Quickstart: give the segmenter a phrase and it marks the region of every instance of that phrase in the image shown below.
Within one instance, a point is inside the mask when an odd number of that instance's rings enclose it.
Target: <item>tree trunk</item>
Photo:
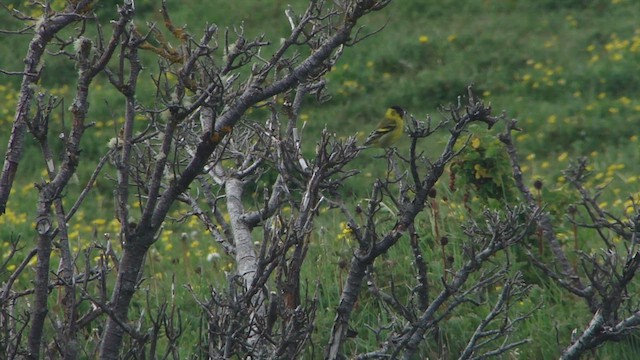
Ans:
[[[38,251],[37,256],[36,275],[35,279],[34,300],[33,312],[31,318],[31,325],[28,343],[29,352],[28,359],[39,359],[43,332],[44,324],[48,310],[47,303],[49,291],[49,274],[51,247],[51,237],[52,227],[48,215],[50,207],[50,203],[39,203],[39,215],[36,226],[39,233],[37,247]]]
[[[244,290],[248,290],[251,286],[256,275],[257,269],[257,265],[256,254],[251,233],[251,228],[244,219],[245,211],[242,202],[242,197],[244,184],[243,180],[232,177],[227,177],[225,183],[225,187],[227,200],[227,204],[236,252],[236,261],[238,270],[238,274],[242,277],[244,285]],[[256,325],[259,319],[264,319],[266,311],[264,293],[258,290],[251,300],[252,307],[250,317],[250,321],[249,344],[256,349],[256,353],[260,355],[262,348],[259,343],[262,338],[260,330]]]
[[[129,305],[136,290],[139,274],[143,266],[146,253],[152,242],[152,234],[146,234],[141,237],[133,236],[130,244],[125,244],[123,255],[120,264],[119,271],[112,298],[111,308],[114,316],[117,317],[117,321],[110,315],[106,322],[105,332],[101,346],[99,358],[104,359],[115,360],[119,359],[119,354],[122,343],[124,330],[118,322],[127,323]]]
[[[244,208],[242,201],[243,187],[244,185],[242,180],[232,177],[228,177],[225,182],[225,187],[227,200],[227,204],[236,252],[236,258],[238,273],[242,278],[245,284],[245,289],[250,286],[256,274],[257,265],[255,252],[251,230],[247,223],[243,220]]]

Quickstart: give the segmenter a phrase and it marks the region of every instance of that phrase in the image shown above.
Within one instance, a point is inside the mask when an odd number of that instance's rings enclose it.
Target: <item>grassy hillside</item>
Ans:
[[[401,0],[366,20],[364,31],[383,31],[347,50],[327,79],[332,98],[321,104],[309,99],[303,110],[307,151],[312,151],[319,132],[325,127],[342,138],[355,134],[363,140],[389,105],[401,105],[418,119],[441,119],[440,107],[456,100],[471,82],[498,115],[504,108],[508,117],[519,119],[523,130],[517,138],[528,183],[540,178],[545,184],[542,196],[560,225],[562,212],[570,200],[561,172],[572,158],[586,156],[593,162],[594,184],[608,184],[599,201],[614,214],[622,214],[629,210],[628,196],[639,199],[640,150],[637,130],[640,125],[640,26],[637,21],[640,2],[629,0],[575,0],[557,1],[493,0],[443,1]],[[149,286],[153,289],[164,289],[171,281],[172,262],[185,264],[184,271],[176,274],[176,282],[188,282],[205,293],[211,279],[223,281],[224,272],[234,267],[192,221],[182,225],[168,224],[148,264]],[[519,265],[536,285],[524,310],[540,305],[545,308],[522,326],[519,335],[534,337],[534,342],[511,354],[508,358],[555,358],[573,329],[582,327],[590,316],[586,308],[524,264]],[[183,24],[198,37],[203,24],[214,23],[222,29],[243,26],[246,35],[264,34],[276,44],[288,28],[283,12],[288,3],[299,13],[305,1],[186,1],[168,0],[176,24]],[[339,215],[326,211],[318,227],[310,253],[306,280],[313,284],[321,273],[322,295],[315,344],[324,346],[346,270],[340,265],[352,255],[352,246],[343,235],[344,225]],[[32,217],[37,193],[32,183],[41,181],[43,165],[29,159],[39,159],[36,143],[29,140],[7,215],[0,217],[0,237],[6,245],[10,237],[20,233],[29,242],[33,235]],[[91,99],[91,121],[97,122],[83,142],[83,155],[95,163],[106,150],[107,141],[116,135],[123,115],[122,101],[101,77]],[[118,225],[112,214],[113,196],[101,180],[97,185],[99,191],[90,196],[95,208],[85,209],[69,237],[77,239],[77,250],[89,242],[102,240],[99,234],[118,231]],[[362,171],[362,177],[347,183],[343,197],[357,203],[367,196],[368,187],[362,187],[362,178],[370,180],[385,173],[380,161],[371,161],[378,153],[371,149],[352,165]],[[54,59],[49,64],[41,85],[70,103],[74,90],[69,82],[76,70]],[[5,145],[10,132],[19,78],[2,75],[3,83],[0,87],[0,141]],[[0,35],[0,68],[20,72],[28,36]],[[440,335],[453,353],[461,346],[459,333],[468,334],[482,314],[458,313]],[[599,359],[634,359],[640,346],[632,340],[598,349]],[[353,327],[363,328],[380,316],[377,302],[365,293]],[[442,207],[447,232],[458,238],[463,210],[452,201]],[[387,263],[410,273],[410,249],[399,247],[386,256]],[[139,19],[162,22],[157,12],[159,2],[138,0]],[[368,348],[377,344],[374,334],[362,333],[347,345],[347,351]],[[144,65],[142,97],[151,94],[150,76],[158,66],[151,62]],[[77,183],[68,188],[71,195],[79,191],[90,175],[91,167],[79,170]],[[97,13],[108,17],[117,1],[102,1]],[[478,138],[489,145],[498,133],[478,129]],[[435,136],[425,151],[439,151],[442,136]],[[178,289],[185,307],[195,305],[184,289]],[[53,126],[62,131],[65,114],[59,113]],[[436,257],[439,249],[432,244],[425,244],[427,254]],[[420,223],[428,234],[433,224],[426,218]],[[582,249],[587,252],[596,250],[587,238]],[[176,240],[182,232],[189,234],[189,242]],[[205,279],[198,275],[204,270],[214,275]],[[434,261],[433,274],[443,272]],[[0,19],[11,29],[6,13]],[[439,349],[428,349],[430,356],[437,356]],[[407,144],[399,144],[399,152],[406,152]],[[177,208],[173,216],[177,218],[185,210]],[[446,194],[447,184],[440,184],[439,190]],[[261,120],[251,114],[246,120]]]

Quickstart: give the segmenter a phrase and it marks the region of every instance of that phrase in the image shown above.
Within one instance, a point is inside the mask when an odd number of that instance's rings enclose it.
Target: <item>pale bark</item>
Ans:
[[[252,230],[244,220],[244,216],[245,212],[242,200],[243,189],[244,185],[242,180],[232,177],[228,177],[225,181],[226,204],[229,213],[231,228],[233,235],[236,253],[236,261],[238,273],[242,278],[247,288],[251,285],[256,274],[257,263],[253,240],[251,233]]]

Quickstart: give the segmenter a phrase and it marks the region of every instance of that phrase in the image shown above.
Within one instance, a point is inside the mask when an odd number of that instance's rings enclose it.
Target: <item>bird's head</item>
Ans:
[[[402,118],[405,114],[405,110],[398,106],[394,106],[396,105],[389,107],[389,111],[394,111],[392,112],[398,113],[396,114]]]

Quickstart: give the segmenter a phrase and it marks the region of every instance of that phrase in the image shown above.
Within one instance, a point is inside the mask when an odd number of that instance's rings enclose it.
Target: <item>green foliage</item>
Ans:
[[[514,186],[511,167],[503,146],[497,138],[487,135],[483,135],[481,130],[475,135],[471,137],[460,155],[451,165],[451,171],[455,181],[450,182],[452,187],[461,187],[467,191],[472,190],[480,199],[483,204],[489,204],[496,208],[502,208],[504,203],[510,203],[515,200],[517,191]]]

